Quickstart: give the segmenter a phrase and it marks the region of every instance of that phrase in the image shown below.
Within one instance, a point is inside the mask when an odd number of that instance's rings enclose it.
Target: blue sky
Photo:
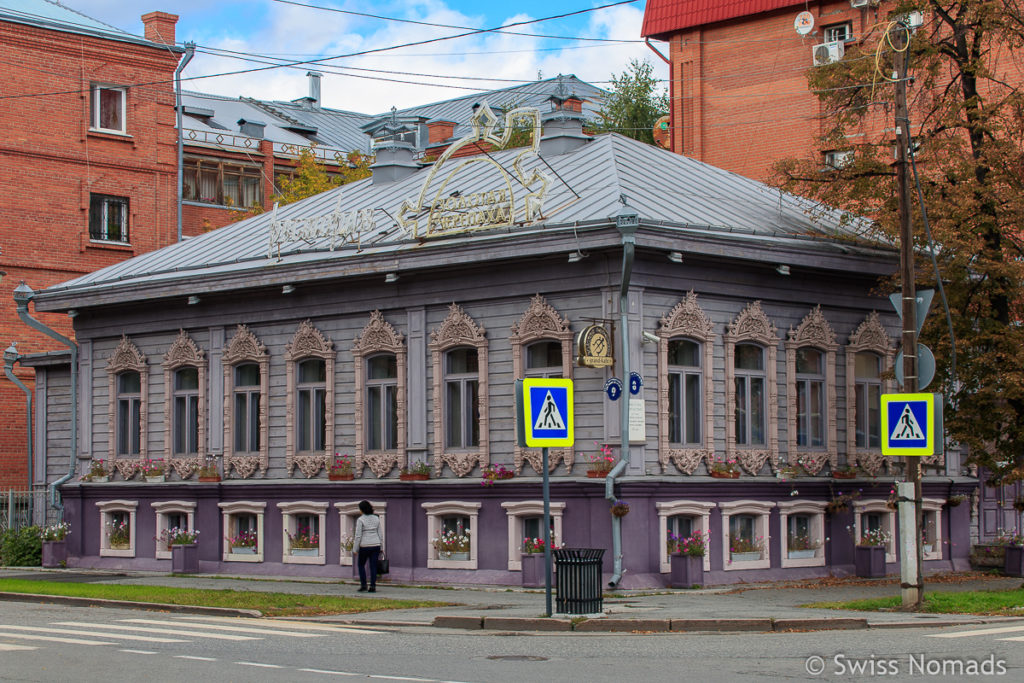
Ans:
[[[421,104],[537,78],[571,72],[590,82],[607,81],[613,73],[622,73],[631,58],[650,60],[659,78],[667,78],[667,66],[642,43],[640,35],[644,1],[512,29],[527,33],[609,39],[623,42],[574,41],[509,35],[485,34],[337,60],[313,67],[325,74],[322,92],[325,105],[365,112],[382,112],[390,108]],[[353,16],[271,0],[61,0],[67,6],[135,34],[142,34],[141,14],[158,9],[178,14],[177,39],[194,41],[200,47],[184,76],[216,74],[262,65],[224,55],[224,50],[298,60],[345,54],[460,33],[456,30]],[[521,0],[515,3],[477,3],[466,0],[295,0],[300,3],[413,20],[484,29],[608,4],[615,0]],[[307,95],[307,65],[185,82],[185,89],[228,95],[287,100]],[[443,80],[422,75],[433,74],[450,77]],[[344,68],[364,70],[342,72]]]

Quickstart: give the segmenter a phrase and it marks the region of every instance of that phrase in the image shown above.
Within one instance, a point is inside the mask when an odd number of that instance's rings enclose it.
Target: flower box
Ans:
[[[254,547],[245,546],[247,547],[232,547],[230,551],[232,554],[245,555],[254,555],[257,553],[257,549]]]
[[[976,568],[996,567],[1001,568],[1005,568],[1005,553],[1007,546],[991,544],[979,544],[974,546],[970,559],[971,565]]]
[[[67,551],[66,541],[61,540],[55,541],[42,541],[42,567],[48,568],[66,567]]]
[[[835,471],[830,475],[835,479],[843,479],[845,480],[854,479],[858,476],[856,472],[849,472]]]
[[[931,554],[933,551],[933,544],[922,544],[922,552],[925,554]]]
[[[347,481],[354,480],[354,473],[342,474],[337,474],[329,473],[327,478],[331,481]]]
[[[1019,577],[1024,577],[1024,546],[1006,546],[1005,555],[1004,573],[1008,576]]]
[[[467,561],[470,559],[470,555],[469,551],[454,551],[452,552],[438,551],[438,559],[448,561]]]
[[[319,553],[319,548],[291,548],[289,552],[291,556],[300,557],[317,557]]]
[[[758,561],[762,559],[762,553],[759,551],[754,551],[750,552],[734,552],[730,553],[730,558],[732,562],[747,562]]]
[[[606,478],[610,470],[602,470],[598,471],[592,470],[588,470],[586,474],[588,478]]]
[[[198,573],[198,544],[175,544],[171,546],[172,573],[183,574]]]
[[[126,542],[122,543],[113,543],[113,542],[109,544],[110,549],[115,550],[130,550],[130,543]]]
[[[401,481],[424,481],[429,480],[430,476],[429,474],[409,473],[400,473],[399,477]]]
[[[858,577],[867,578],[883,578],[886,574],[886,547],[881,545],[879,546],[865,546],[859,545],[855,547],[855,572]]]
[[[198,479],[199,482],[220,482],[222,478],[218,475],[213,475],[211,476],[199,476]]]
[[[803,550],[788,550],[787,553],[788,559],[813,559],[816,555],[816,549],[805,549]]]
[[[522,553],[521,558],[521,564],[522,568],[521,579],[523,587],[545,587],[545,553]]]
[[[97,475],[87,475],[87,478],[82,480],[86,482],[97,483],[105,483],[110,481],[110,474],[101,476]]]
[[[160,474],[162,475],[146,475],[144,480],[148,483],[163,483],[166,479],[166,475]]]
[[[704,587],[704,558],[699,556],[675,554],[670,556],[670,588],[681,588]]]
[[[736,471],[733,472],[717,471],[712,470],[709,475],[714,478],[732,479],[736,479],[740,477],[740,472]]]

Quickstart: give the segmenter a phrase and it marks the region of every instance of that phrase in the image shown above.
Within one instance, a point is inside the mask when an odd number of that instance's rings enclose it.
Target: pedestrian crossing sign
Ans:
[[[928,456],[935,455],[942,444],[942,394],[921,393],[919,394],[882,394],[881,399],[881,418],[882,454],[888,456]]]
[[[523,445],[530,447],[565,447],[574,445],[573,402],[573,384],[571,379],[555,378],[525,378],[521,383],[517,398],[521,408],[518,413]]]

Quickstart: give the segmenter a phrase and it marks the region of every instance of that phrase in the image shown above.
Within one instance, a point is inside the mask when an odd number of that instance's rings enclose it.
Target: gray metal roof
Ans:
[[[575,150],[559,155],[527,158],[522,165],[528,175],[535,168],[550,178],[541,221],[424,239],[412,238],[394,222],[403,199],[415,200],[430,171],[428,166],[393,184],[361,180],[281,208],[279,218],[317,217],[340,211],[372,210],[373,226],[358,244],[344,244],[332,250],[329,238],[285,244],[270,257],[269,234],[272,216],[269,212],[93,272],[39,293],[37,306],[52,298],[57,308],[79,297],[116,292],[118,302],[160,296],[151,289],[186,280],[197,291],[220,277],[293,277],[297,267],[309,278],[314,269],[340,278],[371,259],[386,256],[391,262],[420,258],[434,246],[446,252],[479,244],[510,244],[508,248],[524,254],[536,240],[553,235],[584,234],[588,229],[607,228],[624,195],[640,217],[639,245],[646,234],[666,233],[670,238],[729,243],[745,249],[787,248],[801,253],[816,252],[839,256],[859,249],[870,256],[890,253],[888,246],[869,242],[858,233],[863,223],[753,180],[616,134],[603,135]],[[437,173],[427,194],[458,186],[463,195],[495,189],[496,170],[488,163],[463,164],[456,184],[444,185],[446,173]],[[521,148],[492,153],[491,157],[510,172]],[[519,207],[528,191],[516,182],[510,183]]]
[[[181,48],[153,42],[97,20],[52,0],[0,0],[0,20],[32,25],[47,29],[120,41],[158,48],[162,50],[171,49],[181,53]]]

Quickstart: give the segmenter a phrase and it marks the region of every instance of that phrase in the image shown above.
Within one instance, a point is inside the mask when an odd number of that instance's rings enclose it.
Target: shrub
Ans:
[[[7,566],[41,566],[41,547],[40,528],[36,526],[28,526],[17,530],[9,529],[0,536],[0,565]]]

